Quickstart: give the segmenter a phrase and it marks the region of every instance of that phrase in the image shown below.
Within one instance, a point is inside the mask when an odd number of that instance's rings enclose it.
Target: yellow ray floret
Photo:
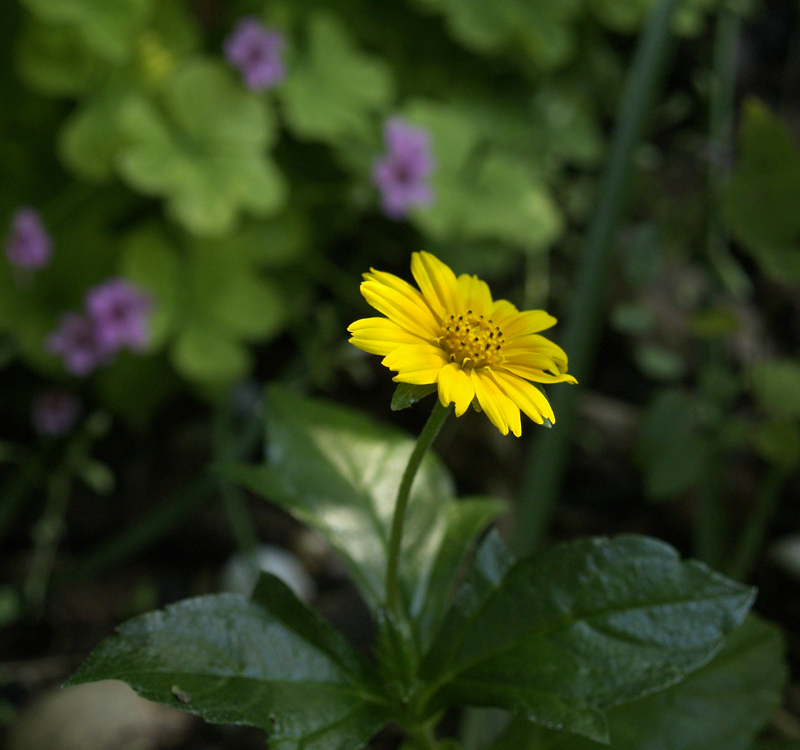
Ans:
[[[503,434],[521,435],[520,411],[539,424],[547,420],[554,424],[555,418],[545,395],[533,383],[577,382],[568,372],[568,359],[561,348],[540,334],[557,322],[543,310],[520,311],[507,300],[493,300],[488,285],[473,275],[456,276],[449,267],[427,251],[412,254],[411,269],[419,290],[394,275],[372,269],[364,275],[361,291],[368,303],[386,317],[357,320],[348,327],[352,344],[365,351],[383,356],[382,364],[396,373],[394,381],[422,385],[437,384],[440,402],[445,406],[454,405],[456,416],[462,416],[470,404],[475,404]]]

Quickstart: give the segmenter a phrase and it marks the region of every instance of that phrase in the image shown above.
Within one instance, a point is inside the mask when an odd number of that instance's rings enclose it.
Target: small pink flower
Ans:
[[[240,20],[224,44],[224,53],[230,64],[241,71],[246,86],[253,91],[261,91],[274,86],[281,82],[285,75],[283,59],[284,38],[281,34],[268,28],[255,18],[247,17]]]
[[[98,365],[108,361],[112,352],[101,343],[98,334],[98,327],[92,318],[72,312],[68,312],[62,316],[60,326],[45,339],[45,349],[51,353],[61,355],[64,361],[65,369],[73,374],[80,376],[89,375]]]
[[[81,408],[79,400],[71,394],[61,389],[52,389],[37,393],[32,402],[32,420],[34,428],[41,435],[61,436],[70,432],[80,414]]]
[[[10,263],[19,269],[32,270],[40,269],[48,265],[52,254],[52,244],[50,236],[44,227],[39,212],[29,207],[22,207],[16,211],[12,219],[9,234],[6,240],[5,251]]]
[[[148,342],[147,314],[151,306],[151,300],[133,285],[123,279],[113,278],[89,290],[86,296],[85,304],[88,315],[94,322],[96,329],[96,336],[102,348],[113,353],[124,346],[136,351],[144,350]]]
[[[432,202],[433,196],[428,180],[434,166],[431,150],[429,133],[425,129],[412,127],[397,116],[386,121],[384,128],[384,138],[388,153],[374,163],[372,174],[373,182],[381,193],[381,203],[384,213],[391,218],[398,219],[405,217],[410,209],[416,206],[427,206]]]

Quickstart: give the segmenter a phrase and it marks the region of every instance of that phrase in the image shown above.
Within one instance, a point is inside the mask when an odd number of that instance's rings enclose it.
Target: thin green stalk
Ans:
[[[772,465],[768,472],[755,506],[738,541],[728,573],[735,580],[745,581],[749,576],[761,550],[778,506],[785,477],[785,471],[781,466]]]
[[[722,192],[728,176],[730,156],[732,149],[736,84],[738,69],[737,60],[740,46],[742,18],[722,4],[717,13],[716,29],[713,52],[713,65],[710,85],[709,118],[708,180],[710,211],[707,246],[708,258],[723,285],[737,297],[749,292],[753,285],[747,275],[732,255],[719,217]]]
[[[718,470],[720,459],[718,448],[713,443],[709,445],[702,480],[699,485],[695,499],[694,516],[694,555],[712,568],[719,569],[723,563],[726,545],[726,520],[725,511],[721,500]]]
[[[448,416],[453,410],[453,406],[443,407],[438,398],[410,456],[399,487],[390,534],[388,553],[386,583],[386,600],[387,608],[399,616],[397,609],[397,581],[399,560],[405,514],[409,499],[412,484],[426,452],[431,446]]]
[[[65,518],[71,490],[71,479],[67,471],[59,471],[51,478],[47,488],[47,498],[43,512],[33,529],[34,549],[28,574],[23,587],[23,594],[27,605],[36,608],[40,607],[44,601],[55,561],[57,550],[65,529]]]
[[[570,370],[584,386],[590,374],[604,317],[603,307],[611,252],[627,192],[635,150],[641,139],[652,100],[665,72],[671,37],[671,21],[678,0],[659,0],[652,12],[638,42],[611,142],[610,151],[598,194],[598,205],[583,248],[574,295],[562,343],[570,358]],[[554,390],[553,407],[558,423],[555,429],[538,431],[537,439],[530,445],[516,521],[515,550],[523,555],[531,552],[540,544],[550,523],[566,463],[579,388],[560,386]]]

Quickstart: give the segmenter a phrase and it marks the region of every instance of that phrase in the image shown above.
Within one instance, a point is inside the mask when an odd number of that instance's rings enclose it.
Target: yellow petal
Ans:
[[[457,282],[455,275],[450,268],[433,255],[424,251],[412,253],[411,271],[425,298],[434,310],[444,317],[445,313],[450,314],[457,312],[456,306]]]
[[[524,380],[512,374],[494,368],[491,373],[491,377],[504,393],[531,419],[539,424],[543,424],[543,418],[547,418],[551,423],[555,423],[555,417],[549,403],[546,398],[536,387]]]
[[[446,354],[439,348],[428,344],[400,346],[382,359],[382,364],[388,368],[397,371],[398,375],[394,379],[395,381],[419,384],[429,384],[436,383],[440,371],[448,362]]]
[[[506,300],[501,299],[494,301],[489,317],[498,325],[508,318],[518,313],[517,309],[513,304]]]
[[[530,311],[519,312],[515,315],[511,316],[503,321],[502,330],[507,342],[511,342],[513,338],[518,336],[534,334],[547,329],[556,324],[557,320],[546,312],[541,310],[534,310]]]
[[[477,398],[482,409],[487,415],[492,423],[499,429],[502,434],[506,435],[510,429],[517,436],[521,436],[521,425],[519,408],[499,388],[489,375],[481,370],[471,370],[471,378]]]
[[[446,407],[455,402],[455,413],[457,417],[462,416],[472,401],[475,395],[475,390],[469,375],[456,363],[452,362],[443,367],[439,374],[438,387],[440,402]]]
[[[516,364],[513,362],[504,362],[500,367],[505,370],[527,380],[543,383],[558,383],[565,382],[573,384],[577,384],[577,380],[571,375],[564,373],[553,375],[538,369]]]
[[[381,355],[386,355],[401,345],[423,343],[417,335],[409,332],[394,322],[386,318],[366,318],[353,322],[347,329],[352,335],[349,342],[355,346],[369,353]]]
[[[440,327],[434,317],[433,313],[421,297],[408,296],[394,288],[375,280],[368,280],[361,283],[361,292],[370,305],[403,328],[425,340],[434,340],[438,334]]]
[[[494,306],[489,286],[477,277],[464,274],[458,277],[457,281],[458,299],[458,305],[460,310],[467,311],[471,310],[476,315],[482,314],[488,319]]]

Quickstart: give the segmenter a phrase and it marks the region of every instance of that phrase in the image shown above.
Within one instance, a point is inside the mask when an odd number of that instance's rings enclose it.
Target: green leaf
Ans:
[[[746,750],[780,704],[787,671],[783,656],[783,638],[778,628],[750,614],[742,626],[732,632],[722,650],[706,665],[676,684],[653,695],[610,709],[608,715],[611,745],[616,750],[662,750],[667,747],[684,750],[705,750],[710,747],[728,750]],[[578,736],[531,726],[529,722],[517,719],[513,721],[504,735],[492,746],[491,750],[592,750],[598,745]]]
[[[392,397],[390,407],[392,411],[399,411],[410,407],[426,396],[438,390],[438,384],[422,385],[418,385],[403,383],[399,383]]]
[[[250,352],[240,343],[230,338],[228,334],[218,330],[205,322],[203,323],[190,323],[179,333],[170,353],[172,362],[176,370],[187,379],[210,385],[224,385],[240,379],[248,373],[252,364]]]
[[[298,519],[319,530],[339,554],[366,602],[375,610],[385,603],[386,561],[391,520],[399,484],[414,443],[401,432],[374,423],[364,415],[323,401],[305,399],[279,387],[268,388],[265,406],[268,443],[268,462],[260,466],[221,467],[224,474],[293,514]],[[506,508],[501,502],[483,498],[455,500],[450,476],[435,457],[429,454],[424,460],[411,492],[400,559],[400,588],[410,614],[420,629],[420,641],[427,643],[442,621],[459,568],[472,544],[474,537]]]
[[[527,0],[476,0],[469,2],[458,0],[421,0],[422,3],[444,14],[447,18],[450,31],[464,46],[479,53],[500,52],[505,47],[519,47],[540,69],[549,70],[564,65],[575,53],[577,45],[575,35],[570,23],[581,9],[581,4],[573,0],[546,3],[542,2],[532,3]]]
[[[57,0],[22,0],[28,9],[43,20],[55,24],[63,24],[73,27],[90,48],[107,59],[117,62],[125,61],[130,55],[134,36],[145,24],[151,15],[153,0]]]
[[[275,213],[283,206],[286,190],[282,175],[265,152],[275,136],[276,124],[265,100],[240,88],[225,68],[212,62],[200,61],[184,65],[166,83],[164,95],[165,116],[154,103],[142,96],[130,96],[120,109],[120,126],[129,143],[118,155],[117,167],[124,179],[137,189],[147,194],[164,196],[172,213],[187,229],[198,234],[219,235],[232,229],[240,210],[263,216]]]
[[[704,475],[708,450],[707,440],[701,435],[695,423],[695,405],[692,397],[679,390],[664,390],[656,397],[646,413],[641,427],[637,449],[637,458],[644,471],[645,489],[647,495],[654,500],[667,499],[694,486]]]
[[[439,686],[428,709],[432,712],[450,705],[496,706],[516,711],[532,721],[557,729],[564,728],[602,742],[608,740],[603,708],[635,699],[672,685],[710,660],[723,645],[725,636],[743,620],[753,600],[753,590],[721,577],[699,562],[681,562],[673,548],[656,540],[635,536],[624,536],[613,539],[595,538],[564,544],[515,564],[497,588],[465,616],[457,629],[444,629],[425,658],[421,676]]]
[[[284,322],[283,305],[276,285],[266,278],[258,278],[252,274],[243,271],[232,276],[227,282],[213,301],[209,311],[230,332],[237,337],[257,340],[269,338],[279,330]]]
[[[411,212],[412,221],[439,242],[461,237],[471,240],[502,239],[532,251],[542,251],[557,238],[563,229],[561,214],[543,180],[538,177],[524,155],[494,146],[468,113],[453,106],[417,100],[407,109],[408,121],[422,126],[431,132],[435,162],[431,183],[434,199],[429,207]]]
[[[775,358],[756,365],[752,368],[751,377],[752,386],[756,397],[762,407],[770,414],[777,417],[792,418],[800,418],[800,363],[794,360],[786,358]]]
[[[229,593],[186,600],[126,622],[118,628],[118,635],[101,643],[67,684],[74,684],[105,679],[122,679],[144,697],[197,715],[212,723],[245,724],[264,728],[271,734],[270,747],[279,750],[337,750],[342,747],[362,747],[389,718],[365,676],[369,669],[332,628],[298,602],[291,602],[292,595],[279,581],[264,581],[257,603]]]
[[[180,316],[181,302],[182,269],[179,254],[166,237],[161,229],[155,226],[146,226],[134,232],[125,239],[122,246],[121,269],[123,275],[146,291],[152,298],[154,303],[148,317],[149,327],[149,349],[153,350],[161,346],[176,327]]]
[[[24,79],[32,86],[48,94],[59,96],[77,96],[88,90],[97,76],[99,67],[97,58],[88,51],[75,30],[68,26],[58,26],[32,21],[25,25],[20,42],[17,59],[20,71]]]
[[[800,278],[800,151],[785,125],[757,100],[751,99],[745,102],[739,144],[740,158],[724,196],[723,213],[726,222],[735,237],[754,257],[765,273],[779,280],[790,280]]]
[[[337,142],[349,138],[367,138],[372,130],[374,114],[386,111],[394,95],[390,69],[382,60],[357,50],[345,27],[336,17],[326,12],[318,11],[309,16],[307,51],[296,63],[278,93],[283,103],[287,126],[300,138]]]

